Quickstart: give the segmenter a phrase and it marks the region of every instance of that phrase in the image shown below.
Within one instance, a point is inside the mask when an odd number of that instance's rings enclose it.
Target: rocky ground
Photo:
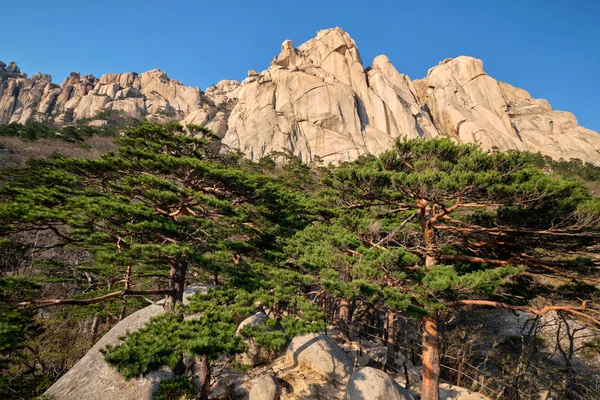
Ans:
[[[253,367],[244,372],[231,370],[216,371],[217,380],[211,392],[211,399],[288,400],[312,399],[326,400],[340,399],[373,400],[382,399],[399,400],[418,399],[421,370],[403,358],[398,360],[408,363],[410,385],[408,391],[403,373],[391,375],[367,365],[378,363],[385,354],[385,346],[374,342],[365,342],[359,349],[355,342],[344,341],[335,332],[328,334],[308,334],[294,338],[284,353],[270,363]],[[165,312],[160,304],[154,304],[134,313],[116,325],[69,371],[45,393],[59,400],[83,400],[120,399],[124,400],[151,399],[161,380],[172,378],[173,374],[167,369],[143,377],[127,381],[106,363],[100,350],[110,344],[116,344],[125,332],[139,329],[152,317]],[[441,399],[446,400],[484,400],[488,398],[463,388],[444,383],[441,387]],[[186,296],[209,289],[211,285],[193,285],[186,290]],[[263,319],[252,316],[240,325],[259,324]]]

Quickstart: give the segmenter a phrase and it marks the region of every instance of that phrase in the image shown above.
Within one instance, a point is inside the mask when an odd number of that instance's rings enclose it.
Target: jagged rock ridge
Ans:
[[[370,68],[364,68],[354,41],[340,28],[319,31],[316,37],[296,48],[288,41],[283,42],[281,53],[266,70],[258,74],[252,71],[239,87],[238,102],[229,119],[229,128],[223,140],[227,144],[241,149],[251,158],[259,158],[271,151],[288,149],[309,163],[317,155],[327,162],[352,160],[362,153],[377,153],[389,149],[394,139],[401,136],[409,138],[447,136],[464,143],[477,143],[487,149],[517,149],[543,153],[556,158],[577,158],[600,165],[600,134],[578,126],[576,118],[570,113],[552,110],[547,101],[533,98],[525,91],[497,81],[485,73],[482,61],[464,56],[446,60],[429,70],[425,79],[412,81],[397,71],[386,56],[376,56]]]
[[[220,103],[228,101],[227,93],[237,88],[237,82],[225,81],[207,91],[204,95],[200,89],[185,86],[180,82],[170,78],[161,70],[153,70],[143,73],[105,74],[99,79],[92,75],[82,76],[78,73],[74,72],[59,85],[52,83],[50,75],[37,73],[29,78],[18,70],[17,64],[11,63],[8,67],[0,61],[0,123],[24,123],[31,119],[44,120],[51,118],[59,125],[67,124],[75,120],[88,119],[93,120],[99,113],[112,111],[138,119],[151,119],[161,121],[176,119],[191,118],[188,122],[205,125],[223,137],[227,128],[223,121],[227,119],[219,107]]]
[[[464,56],[445,60],[429,70],[425,79],[413,80],[397,71],[386,56],[377,56],[370,67],[364,67],[355,43],[341,28],[318,31],[316,37],[296,48],[290,40],[284,42],[280,53],[266,70],[259,73],[250,70],[244,82],[222,81],[203,94],[198,88],[186,87],[157,69],[144,73],[108,74],[99,79],[74,73],[60,85],[53,84],[49,76],[37,74],[27,79],[13,62],[8,67],[0,61],[0,123],[24,122],[30,119],[54,118],[58,124],[69,123],[72,119],[91,118],[103,111],[114,110],[134,117],[162,120],[174,119],[207,126],[223,138],[224,143],[242,150],[250,159],[257,159],[274,151],[289,150],[306,162],[314,161],[317,155],[326,162],[350,161],[365,153],[376,154],[389,149],[396,137],[431,138],[446,136],[463,143],[477,143],[487,149],[517,149],[543,153],[554,158],[577,158],[600,165],[600,135],[579,125],[572,113],[553,110],[546,100],[534,99],[525,91],[494,79],[485,73],[482,61]]]

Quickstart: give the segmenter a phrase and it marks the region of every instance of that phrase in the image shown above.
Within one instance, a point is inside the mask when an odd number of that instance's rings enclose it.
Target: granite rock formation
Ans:
[[[52,83],[49,75],[36,74],[28,78],[13,64],[0,63],[0,123],[25,122],[30,119],[51,119],[58,124],[66,124],[78,119],[93,119],[101,112],[116,112],[138,119],[173,120],[202,125],[211,129],[229,146],[240,149],[250,158],[256,160],[274,151],[290,151],[308,163],[320,158],[325,162],[350,161],[365,153],[377,154],[388,149],[397,137],[420,138],[450,137],[461,143],[476,143],[487,149],[509,150],[515,149],[539,152],[557,159],[577,158],[600,165],[600,134],[580,126],[572,113],[553,110],[546,100],[533,98],[524,90],[496,80],[485,73],[481,60],[464,56],[445,60],[429,70],[425,79],[413,80],[397,71],[386,56],[377,56],[370,67],[364,67],[355,42],[340,27],[317,32],[317,36],[296,48],[290,40],[283,41],[281,52],[263,72],[248,71],[248,77],[241,82],[225,80],[203,92],[197,88],[187,87],[157,69],[143,73],[108,74],[98,78],[73,73],[59,85]]]

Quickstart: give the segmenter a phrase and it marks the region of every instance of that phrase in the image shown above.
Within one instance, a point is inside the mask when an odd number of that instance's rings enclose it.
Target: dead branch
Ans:
[[[125,290],[114,292],[94,298],[88,299],[60,299],[38,300],[27,301],[15,304],[17,308],[22,308],[30,306],[34,308],[45,308],[60,305],[85,305],[94,304],[124,296],[133,296],[156,295],[167,295],[172,294],[172,290],[164,289],[162,290],[153,290],[139,291]]]
[[[535,315],[543,315],[553,311],[564,312],[579,316],[586,319],[596,325],[600,326],[600,320],[599,320],[582,312],[586,311],[587,301],[583,301],[581,306],[545,306],[539,309],[523,306],[516,306],[504,303],[484,300],[459,300],[445,303],[445,306],[451,308],[457,308],[467,306],[483,306],[499,308],[523,312]]]

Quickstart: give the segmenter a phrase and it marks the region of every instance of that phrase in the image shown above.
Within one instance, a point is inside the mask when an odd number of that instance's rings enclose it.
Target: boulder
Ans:
[[[152,398],[152,394],[158,387],[161,380],[173,378],[173,373],[167,369],[152,373],[145,376],[127,381],[113,368],[106,363],[100,350],[110,344],[114,345],[119,343],[121,337],[125,335],[127,331],[135,331],[143,327],[153,317],[164,313],[164,308],[157,303],[144,308],[132,314],[118,323],[109,331],[64,375],[49,388],[45,394],[59,400],[97,400],[110,399],[129,400],[148,399]],[[213,285],[194,284],[187,287],[184,296],[188,297],[198,292],[207,292]]]
[[[249,393],[249,400],[275,400],[279,399],[279,386],[278,382],[276,378],[270,374],[266,374],[261,376],[250,381],[251,387]]]
[[[245,340],[246,348],[245,352],[236,356],[236,361],[242,365],[255,366],[269,361],[271,357],[271,353],[268,348],[260,345],[251,338]],[[243,320],[239,325],[236,331],[236,335],[239,335],[242,330],[247,327],[255,327],[261,325],[268,316],[262,311],[261,311]]]
[[[291,364],[291,368],[299,367],[309,369],[324,378],[330,381],[341,382],[345,382],[351,374],[353,367],[353,363],[341,347],[329,336],[322,334],[305,334],[294,338],[288,347],[285,355],[287,363]]]
[[[491,400],[490,398],[470,390],[466,388],[453,385],[446,383],[440,383],[440,399],[443,400]]]
[[[413,400],[412,395],[407,391],[401,387],[386,373],[377,369],[369,367],[364,367],[355,371],[351,376],[347,385],[343,400]]]
[[[173,374],[167,370],[149,374],[142,378],[137,378],[127,381],[114,369],[104,361],[104,355],[99,351],[109,344],[117,344],[122,336],[128,331],[134,331],[141,328],[153,317],[164,313],[163,307],[156,305],[151,305],[134,313],[121,321],[100,339],[71,369],[49,388],[45,394],[59,400],[96,400],[111,399],[128,400],[149,399],[161,380],[172,378]]]

